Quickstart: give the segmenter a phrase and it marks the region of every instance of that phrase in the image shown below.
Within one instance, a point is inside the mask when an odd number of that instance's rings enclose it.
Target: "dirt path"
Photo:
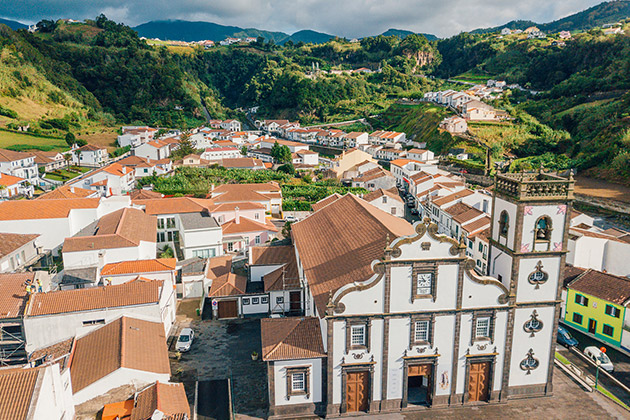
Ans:
[[[576,177],[575,193],[605,199],[611,199],[626,203],[630,203],[630,188],[619,184],[616,184],[594,178],[590,178],[581,176]]]

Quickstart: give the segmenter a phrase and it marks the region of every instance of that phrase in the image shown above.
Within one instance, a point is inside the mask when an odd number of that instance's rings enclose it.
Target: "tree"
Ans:
[[[182,158],[190,154],[195,154],[196,150],[193,146],[192,142],[190,141],[190,137],[187,133],[183,133],[180,137],[178,144],[177,152],[177,156],[182,157]]]
[[[56,29],[57,25],[56,21],[50,20],[42,20],[36,24],[36,26],[40,32],[45,33],[52,32]]]
[[[77,159],[77,166],[81,166],[81,157],[82,151],[80,149],[76,149],[75,152]]]
[[[247,156],[248,151],[247,146],[243,146],[240,148],[240,152],[243,156]]]
[[[75,144],[76,140],[76,138],[74,134],[70,132],[68,132],[65,137],[65,140],[67,144],[71,147]]]
[[[286,174],[294,175],[296,171],[295,172],[295,168],[292,163],[285,163],[285,164],[278,167],[277,170],[283,172],[288,173]]]
[[[63,155],[64,159],[66,161],[66,165],[69,169],[69,163],[72,159],[72,155],[71,153],[67,153]]]
[[[271,149],[271,155],[277,162],[282,163],[290,163],[292,160],[292,154],[288,146],[284,145],[281,145],[276,141]]]

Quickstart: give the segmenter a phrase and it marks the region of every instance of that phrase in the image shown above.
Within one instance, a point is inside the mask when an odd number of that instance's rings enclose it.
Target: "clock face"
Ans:
[[[421,273],[423,274],[418,274],[417,279],[417,283],[419,288],[431,287],[432,274],[430,273]]]

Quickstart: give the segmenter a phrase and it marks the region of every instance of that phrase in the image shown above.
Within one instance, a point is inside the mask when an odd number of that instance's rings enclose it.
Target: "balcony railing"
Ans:
[[[545,173],[516,173],[514,174],[501,174],[496,176],[495,183],[497,192],[519,199],[526,200],[533,200],[564,199],[569,200],[573,199],[574,181],[571,175],[569,179]]]

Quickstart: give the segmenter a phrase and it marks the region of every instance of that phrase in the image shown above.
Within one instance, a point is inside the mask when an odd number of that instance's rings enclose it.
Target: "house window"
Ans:
[[[479,252],[483,252],[483,245],[480,241],[478,249]]]
[[[248,298],[242,298],[242,304],[245,305],[249,305],[250,303],[250,299]]]
[[[535,230],[535,241],[542,241],[546,242],[550,241],[551,237],[552,225],[551,219],[547,216],[542,216],[536,221]]]
[[[167,234],[168,241],[171,242],[173,241],[173,233],[172,231],[168,231]]]
[[[256,220],[259,220],[260,219],[260,215],[259,213],[255,213],[255,215],[254,215]]]
[[[391,213],[392,215],[396,215],[396,208],[394,207],[391,208]]]
[[[221,214],[218,218],[218,222],[220,223],[224,223],[224,216],[222,215]]]
[[[606,336],[612,337],[614,333],[614,329],[612,326],[605,324],[604,323],[602,331],[604,335],[608,335]]]
[[[103,319],[99,319],[95,320],[83,321],[83,326],[99,325],[104,324],[105,324],[105,320]]]
[[[573,317],[572,318],[573,322],[577,323],[578,324],[582,324],[583,320],[583,316],[581,314],[577,313],[573,313]]]
[[[354,325],[352,326],[351,327],[351,345],[354,346],[364,346],[365,344],[365,325]]]
[[[469,239],[468,242],[468,249],[469,247],[472,251],[473,247],[473,241]]]
[[[481,316],[474,316],[473,319],[474,332],[473,333],[474,340],[492,340],[492,317],[488,315],[483,315]]]
[[[260,298],[259,297],[256,297],[252,298],[252,304],[255,305],[259,304],[260,300]]]
[[[193,250],[193,257],[205,258],[209,258],[212,256],[214,256],[214,250],[206,249],[202,249],[200,250]]]
[[[174,228],[175,226],[175,219],[174,217],[170,217],[166,219],[167,228]]]
[[[164,229],[165,222],[164,219],[160,218],[159,218],[157,222],[157,225],[158,229]]]
[[[548,279],[548,274],[542,270],[543,266],[542,265],[542,261],[538,261],[535,271],[528,276],[528,280],[530,284],[534,284],[536,289],[540,288],[540,284],[544,284]]]
[[[290,396],[297,395],[304,395],[308,398],[310,397],[309,392],[309,387],[310,367],[295,367],[293,368],[287,368],[287,399],[290,399]]]
[[[268,297],[264,296],[265,297],[261,297],[261,304],[268,304]]]
[[[276,297],[276,304],[283,304],[284,302],[284,297],[280,296],[278,297]]]
[[[227,242],[227,250],[228,252],[232,252],[234,249],[234,244],[233,242],[229,242],[228,244]]]
[[[157,241],[161,243],[164,242],[165,242],[165,233],[163,232],[158,232],[157,235]]]
[[[502,236],[507,237],[509,226],[509,216],[507,212],[508,211],[503,210],[500,214],[499,219],[499,236]]]
[[[260,235],[257,235],[255,238],[255,244],[257,244],[257,245],[261,243],[261,239]]]
[[[538,314],[535,309],[530,316],[530,320],[526,321],[523,327],[524,331],[531,334],[529,335],[532,337],[536,335],[534,334],[542,330],[543,324],[538,318]]]
[[[607,304],[605,308],[605,313],[616,318],[619,318],[620,316],[620,310],[617,308],[611,305],[609,305]]]
[[[414,338],[416,343],[421,342],[429,342],[429,335],[430,321],[426,320],[421,321],[415,321],[415,331]]]
[[[387,198],[388,197],[384,196],[382,198],[382,203],[385,204],[387,203]]]
[[[576,303],[582,306],[588,306],[588,298],[582,295],[578,294],[576,294],[575,297],[575,303]]]

